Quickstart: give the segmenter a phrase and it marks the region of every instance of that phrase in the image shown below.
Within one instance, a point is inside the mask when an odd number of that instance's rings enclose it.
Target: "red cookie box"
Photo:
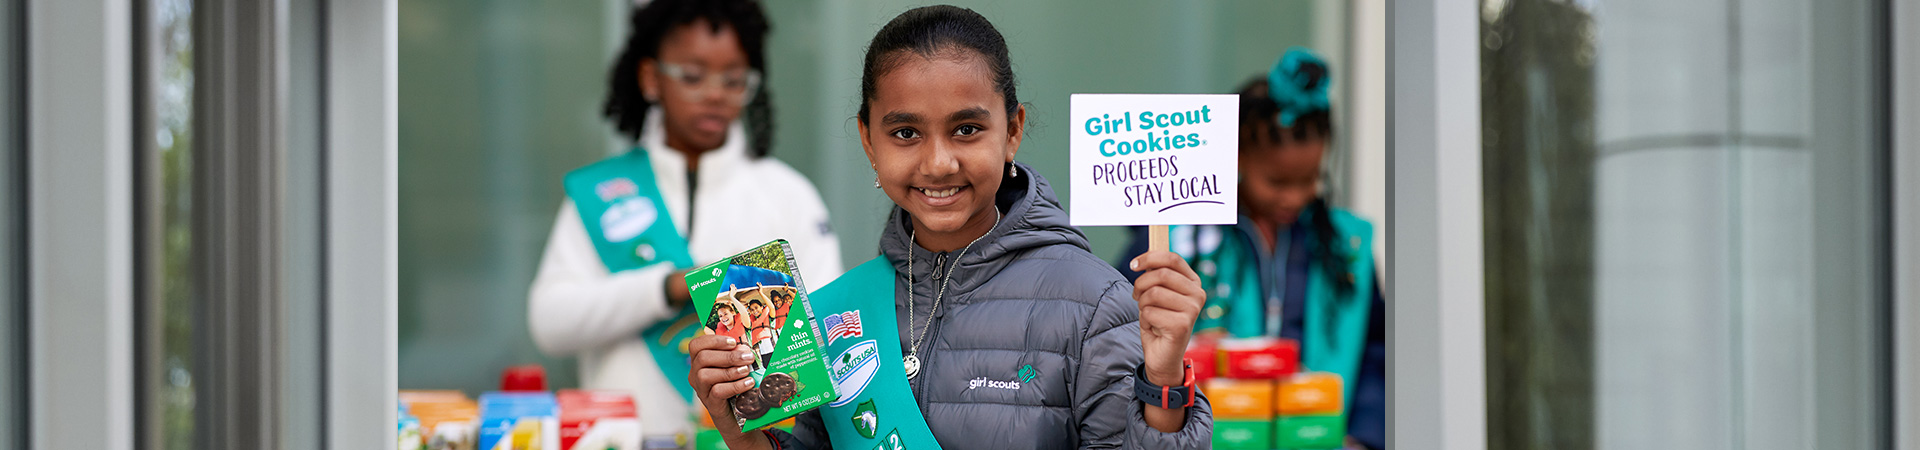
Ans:
[[[1299,351],[1297,342],[1290,339],[1268,338],[1237,338],[1221,340],[1218,345],[1220,359],[1218,376],[1227,378],[1248,379],[1277,379],[1293,375],[1298,369]]]
[[[641,446],[641,430],[634,401],[628,393],[618,391],[562,390],[557,396],[560,412],[559,426],[561,449],[594,449],[640,450]]]

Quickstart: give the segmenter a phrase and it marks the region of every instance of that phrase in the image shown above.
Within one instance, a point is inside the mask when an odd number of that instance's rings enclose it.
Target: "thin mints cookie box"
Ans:
[[[789,244],[783,240],[777,240],[689,272],[685,278],[704,333],[730,336],[752,349],[755,354],[750,375],[755,381],[754,388],[728,400],[741,430],[759,429],[824,405],[838,397],[827,374],[819,331]]]

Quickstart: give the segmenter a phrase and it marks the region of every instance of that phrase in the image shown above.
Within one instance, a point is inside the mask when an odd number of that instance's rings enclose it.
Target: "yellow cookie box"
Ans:
[[[1211,403],[1214,417],[1226,419],[1271,419],[1276,414],[1273,403],[1275,386],[1273,380],[1247,380],[1216,378],[1207,382],[1203,388],[1203,392]]]
[[[1335,374],[1323,372],[1303,372],[1279,381],[1275,390],[1274,407],[1279,415],[1286,416],[1341,414],[1342,410],[1343,383],[1340,377]]]

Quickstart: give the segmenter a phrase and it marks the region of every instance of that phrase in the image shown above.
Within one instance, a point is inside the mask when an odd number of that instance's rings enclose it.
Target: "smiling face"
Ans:
[[[704,74],[707,79],[750,69],[749,60],[733,29],[727,25],[715,29],[706,19],[675,27],[664,35],[656,58],[641,62],[639,77],[643,92],[650,98],[655,99],[664,114],[665,145],[682,151],[699,152],[720,147],[726,140],[728,126],[740,115],[743,108],[738,96],[709,86],[688,84],[686,80],[670,76],[660,63],[675,65],[691,73]]]
[[[954,251],[992,228],[995,219],[994,198],[1005,174],[1005,164],[1016,155],[1023,132],[1024,107],[1009,116],[981,54],[952,47],[928,57],[909,52],[898,54],[899,63],[875,79],[868,120],[859,124],[863,147],[888,198],[910,214],[921,246],[934,251]]]

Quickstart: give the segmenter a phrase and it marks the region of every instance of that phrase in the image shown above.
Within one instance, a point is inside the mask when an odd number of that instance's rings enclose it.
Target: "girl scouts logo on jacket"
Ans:
[[[1029,364],[1022,367],[1016,371],[1013,380],[992,380],[985,377],[978,377],[968,381],[968,391],[984,387],[988,388],[1010,390],[1020,390],[1022,383],[1030,384],[1037,378],[1038,372]]]
[[[611,205],[600,217],[604,238],[609,242],[624,242],[638,236],[652,225],[658,216],[654,203],[645,197],[634,196],[623,199]]]
[[[839,398],[827,405],[830,407],[839,407],[850,403],[859,397],[861,393],[870,383],[876,374],[879,365],[877,343],[873,340],[867,340],[855,344],[843,351],[832,361],[829,373],[836,392],[840,394]]]
[[[996,389],[1017,390],[1021,390],[1021,382],[1012,380],[1005,381],[997,380],[991,380],[986,377],[978,377],[968,381],[968,390],[977,389],[983,387]]]

